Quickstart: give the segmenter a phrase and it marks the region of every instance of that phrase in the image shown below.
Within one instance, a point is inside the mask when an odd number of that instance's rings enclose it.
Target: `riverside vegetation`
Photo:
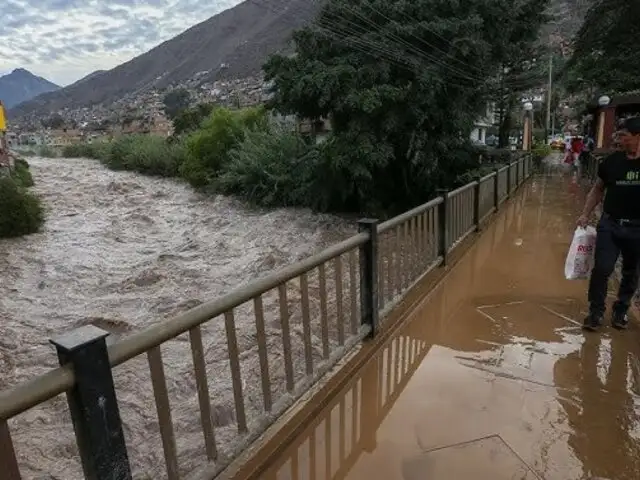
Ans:
[[[39,198],[27,190],[34,184],[28,163],[21,159],[17,159],[14,168],[9,175],[0,176],[0,238],[16,237],[37,232],[41,227],[45,219],[43,209]]]
[[[232,109],[192,106],[186,92],[170,93],[165,98],[165,112],[174,121],[175,135],[168,139],[146,136],[125,137],[107,143],[66,147],[64,156],[96,158],[110,168],[133,170],[146,174],[181,177],[195,187],[218,193],[234,195],[260,207],[299,206],[321,211],[369,214],[383,216],[407,209],[435,197],[436,189],[454,187],[486,172],[508,158],[480,163],[480,152],[467,141],[477,119],[483,116],[489,103],[496,101],[502,112],[501,133],[512,130],[511,122],[521,113],[514,106],[528,89],[545,81],[546,73],[536,71],[528,60],[539,55],[538,32],[548,20],[545,11],[549,0],[470,0],[466,2],[362,0],[327,0],[313,23],[293,33],[296,56],[273,55],[264,66],[265,78],[272,86],[272,96],[265,108]],[[313,133],[302,136],[294,125],[276,119],[293,117],[310,119],[313,126],[321,119],[331,119],[332,133],[318,143]],[[372,12],[382,12],[375,16],[375,30],[370,25]],[[500,77],[507,69],[510,73],[507,79]],[[436,63],[432,58],[447,58]]]
[[[135,171],[147,175],[182,178],[196,188],[208,192],[236,196],[258,207],[307,207],[317,211],[372,213],[383,215],[411,207],[407,197],[398,191],[391,195],[373,190],[370,185],[373,176],[365,167],[357,168],[353,165],[342,165],[336,161],[335,146],[331,139],[317,144],[312,137],[299,134],[294,125],[276,120],[263,108],[251,108],[236,110],[216,107],[197,127],[184,135],[168,138],[149,135],[133,135],[117,138],[109,142],[69,145],[63,149],[63,157],[84,157],[96,159],[110,169]],[[507,162],[511,157],[510,152],[500,152],[484,164],[480,164],[480,152],[474,147],[456,149],[456,167],[438,175],[443,183],[431,182],[423,195],[425,201],[435,195],[435,190],[442,184],[453,187],[466,183]],[[385,205],[382,198],[397,197],[397,202]]]

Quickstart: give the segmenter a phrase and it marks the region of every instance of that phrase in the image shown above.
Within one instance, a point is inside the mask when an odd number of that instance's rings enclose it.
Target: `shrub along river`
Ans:
[[[174,180],[145,177],[133,173],[109,171],[94,160],[48,159],[29,159],[36,184],[34,191],[42,197],[48,215],[43,232],[13,240],[0,240],[0,389],[8,388],[57,366],[56,356],[48,341],[51,336],[91,323],[118,336],[153,323],[218,296],[269,271],[305,257],[353,233],[353,224],[329,215],[316,215],[303,210],[256,211],[245,207],[233,199],[202,195]],[[64,395],[20,415],[10,423],[24,479],[51,478],[69,480],[82,477]],[[140,362],[116,368],[115,377],[118,397],[125,422],[125,436],[137,478],[164,478],[164,462],[146,361],[143,357]],[[193,411],[181,408],[182,403],[197,406],[189,348],[184,345],[163,347],[170,391],[175,401],[174,421],[182,471],[189,471],[202,460],[202,434]],[[216,379],[216,368],[227,368],[226,358],[216,358],[216,351],[226,351],[224,336],[208,335],[206,348],[210,375]],[[229,385],[212,385],[212,401],[221,413],[233,403]],[[252,321],[238,318],[239,330]]]

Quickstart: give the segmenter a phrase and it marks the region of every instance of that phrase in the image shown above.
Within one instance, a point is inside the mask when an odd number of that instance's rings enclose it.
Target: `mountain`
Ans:
[[[66,107],[77,108],[105,102],[110,102],[137,91],[152,88],[163,88],[175,83],[193,78],[197,73],[202,82],[225,78],[242,78],[259,72],[269,54],[288,49],[291,32],[309,22],[316,14],[323,0],[247,0],[191,28],[145,53],[109,71],[97,71],[67,87],[38,97],[15,107],[8,113],[15,118],[32,114],[43,115]],[[570,37],[581,22],[581,15],[592,0],[552,0],[553,20],[547,31],[543,32],[542,38],[559,37],[561,42]]]
[[[71,85],[55,92],[48,93],[18,106],[8,113],[15,118],[29,114],[45,114],[65,107],[76,108],[115,100],[129,93],[153,87],[162,88],[177,82],[189,79],[203,72],[202,81],[222,78],[242,78],[259,72],[268,55],[287,48],[292,31],[305,24],[315,16],[320,2],[305,0],[248,0],[191,28],[145,53],[109,71],[94,73]]]
[[[71,85],[77,85],[83,83],[100,75],[106,72],[106,70],[97,70],[93,72],[78,80]]]
[[[0,99],[8,109],[22,102],[29,100],[43,93],[59,90],[59,86],[22,68],[19,68],[6,75],[0,77]]]

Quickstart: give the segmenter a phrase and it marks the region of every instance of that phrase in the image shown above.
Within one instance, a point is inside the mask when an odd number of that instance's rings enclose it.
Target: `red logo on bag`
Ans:
[[[577,252],[580,253],[589,253],[592,251],[593,247],[592,245],[579,245],[577,249]]]

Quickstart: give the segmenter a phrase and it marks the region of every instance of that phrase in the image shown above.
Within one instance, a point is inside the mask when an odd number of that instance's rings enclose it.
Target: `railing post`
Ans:
[[[481,177],[479,176],[475,178],[476,184],[474,188],[474,221],[476,228],[476,232],[480,232],[481,208],[480,204],[481,200]]]
[[[499,209],[499,203],[500,199],[499,190],[500,181],[499,176],[500,176],[499,169],[495,169],[494,186],[494,206],[496,213]]]
[[[122,426],[105,339],[109,333],[105,331],[89,324],[50,340],[56,348],[60,365],[72,364],[76,382],[67,395],[68,401],[85,478],[89,480],[131,480],[132,476],[123,433]]]
[[[520,182],[520,169],[521,159],[518,159],[516,163],[516,173],[515,177],[516,181],[516,190],[518,186],[519,188]]]
[[[448,233],[448,221],[447,217],[448,213],[448,201],[449,195],[447,189],[437,189],[438,196],[442,196],[443,200],[439,206],[438,213],[439,245],[439,251],[442,258],[442,265],[447,266],[447,260],[449,244]]]
[[[507,181],[507,197],[510,197],[512,192],[511,177],[512,164],[510,162],[507,166],[507,173],[506,177]]]
[[[372,338],[376,335],[378,326],[378,252],[378,220],[374,219],[362,219],[358,221],[358,230],[362,233],[366,232],[369,236],[369,240],[360,247],[360,294],[361,316],[361,324],[370,326],[371,330],[368,338]]]

